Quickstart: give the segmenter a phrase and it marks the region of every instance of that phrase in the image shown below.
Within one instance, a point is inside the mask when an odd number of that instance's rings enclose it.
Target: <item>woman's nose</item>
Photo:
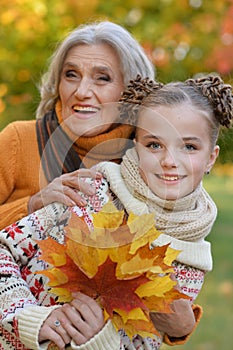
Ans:
[[[92,86],[91,82],[84,79],[80,81],[75,92],[75,96],[79,99],[82,100],[91,97],[93,92],[92,90]]]

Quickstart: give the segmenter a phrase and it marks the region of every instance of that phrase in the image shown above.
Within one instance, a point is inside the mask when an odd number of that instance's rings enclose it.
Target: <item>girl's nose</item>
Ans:
[[[160,163],[162,167],[170,168],[175,167],[176,167],[175,157],[171,151],[167,150],[166,151],[165,150],[161,156]]]
[[[84,79],[82,79],[78,85],[76,91],[75,90],[75,95],[78,99],[82,100],[91,97],[93,92],[92,90],[92,86],[91,82]]]

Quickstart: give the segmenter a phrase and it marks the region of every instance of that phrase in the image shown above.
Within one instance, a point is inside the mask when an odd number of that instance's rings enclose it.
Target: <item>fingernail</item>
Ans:
[[[87,201],[83,198],[81,198],[79,202],[80,205],[86,205],[87,203]]]
[[[98,178],[99,178],[103,177],[102,173],[98,172],[96,174],[97,179]]]
[[[94,195],[96,193],[96,189],[94,187],[90,187],[92,188],[89,188],[87,192],[88,192],[89,195]]]
[[[74,206],[77,204],[75,202],[71,200],[67,200],[67,206]]]

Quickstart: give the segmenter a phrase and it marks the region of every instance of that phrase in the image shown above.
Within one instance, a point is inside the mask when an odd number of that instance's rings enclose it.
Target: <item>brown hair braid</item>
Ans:
[[[152,80],[148,78],[143,78],[138,74],[135,80],[130,80],[126,90],[123,92],[121,97],[119,101],[121,105],[120,106],[120,118],[127,122],[132,123],[134,126],[139,107],[142,103],[144,98],[148,96],[151,93],[161,88],[163,84]]]
[[[196,79],[189,79],[185,81],[185,84],[190,85],[198,89],[202,92],[203,96],[207,97],[213,109],[214,115],[220,125],[224,126],[228,128],[231,126],[231,122],[233,118],[233,102],[232,87],[228,84],[224,84],[223,80],[218,76],[209,76]]]

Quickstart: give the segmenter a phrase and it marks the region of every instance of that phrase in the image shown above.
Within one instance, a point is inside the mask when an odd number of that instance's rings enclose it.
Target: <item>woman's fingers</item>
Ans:
[[[87,169],[80,169],[76,171],[71,173],[64,174],[60,177],[63,186],[68,187],[77,191],[80,191],[88,195],[94,195],[95,193],[95,188],[91,185],[85,181],[86,178],[99,179],[103,176],[99,173],[93,170]]]
[[[28,208],[29,213],[33,212],[51,203],[55,202],[59,202],[64,204],[68,206],[72,206],[77,205],[82,206],[86,205],[86,200],[77,192],[79,191],[87,195],[95,195],[95,187],[91,185],[84,180],[87,178],[99,179],[103,176],[94,170],[86,169],[80,169],[71,173],[64,174],[54,180],[39,192],[32,196],[29,201]]]

